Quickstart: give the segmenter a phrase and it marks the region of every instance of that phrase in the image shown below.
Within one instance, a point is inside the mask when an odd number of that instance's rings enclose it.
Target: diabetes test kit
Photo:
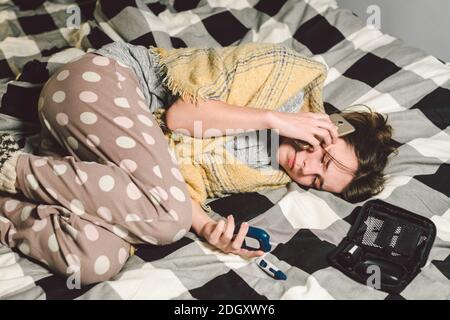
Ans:
[[[333,252],[329,254],[328,259],[331,265],[345,274],[355,281],[389,293],[400,293],[414,278],[425,264],[436,236],[436,227],[431,220],[378,199],[367,201],[360,209],[354,222],[347,235]],[[262,229],[250,226],[242,248],[250,250],[261,250],[268,253],[271,249],[270,238],[268,233]],[[286,280],[286,275],[279,269],[263,257],[259,257],[255,261],[259,267],[275,279]]]
[[[355,222],[350,229],[347,235],[339,245],[328,257],[330,264],[354,280],[361,283],[389,293],[400,293],[420,271],[425,264],[436,235],[436,227],[432,221],[424,217],[377,199],[367,201],[360,209]]]

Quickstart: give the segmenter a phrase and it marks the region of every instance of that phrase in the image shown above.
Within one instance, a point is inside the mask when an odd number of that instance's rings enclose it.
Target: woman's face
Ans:
[[[277,153],[277,159],[279,164],[294,181],[301,185],[331,192],[337,193],[341,193],[353,178],[352,174],[356,171],[358,164],[357,158],[353,148],[346,144],[344,140],[339,137],[337,143],[325,147],[326,151],[337,160],[352,171],[341,167],[332,160],[322,148],[318,150],[300,150],[291,138],[281,137],[282,138],[280,146]]]

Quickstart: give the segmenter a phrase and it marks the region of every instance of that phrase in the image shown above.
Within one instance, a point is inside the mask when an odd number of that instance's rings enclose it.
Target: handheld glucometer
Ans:
[[[271,250],[270,237],[268,233],[264,230],[260,228],[249,226],[249,229],[247,233],[245,244],[249,249],[254,250],[261,250],[265,252],[269,252]],[[253,245],[252,246],[253,242],[251,239],[253,239],[257,240],[258,244],[257,246]]]
[[[249,226],[249,228],[243,243],[242,248],[249,250],[261,250],[265,252],[269,252],[271,250],[270,237],[268,233],[264,230],[260,228]],[[240,229],[240,223],[235,228],[235,235]]]

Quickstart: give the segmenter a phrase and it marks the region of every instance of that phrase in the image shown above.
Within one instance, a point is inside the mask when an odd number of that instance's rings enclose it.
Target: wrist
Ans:
[[[209,223],[214,222],[214,220],[210,218],[207,219],[195,221],[197,222],[195,224],[193,220],[192,228],[196,234],[200,237],[203,237],[205,228]]]
[[[194,231],[198,236],[202,236],[202,232],[205,226],[209,223],[215,221],[210,217],[209,217],[205,211],[202,208],[198,202],[192,199],[191,198],[192,206],[192,226],[191,226]]]
[[[278,112],[269,110],[264,113],[265,120],[264,120],[267,125],[268,129],[277,129],[277,113]]]

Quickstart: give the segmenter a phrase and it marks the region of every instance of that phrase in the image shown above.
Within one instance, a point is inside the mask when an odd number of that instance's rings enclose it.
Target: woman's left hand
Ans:
[[[269,113],[270,120],[269,121],[271,129],[278,129],[280,134],[281,135],[286,137],[303,141],[309,143],[315,150],[319,149],[321,145],[324,147],[337,142],[338,136],[337,127],[332,122],[327,114],[306,112],[292,113],[274,111]]]

